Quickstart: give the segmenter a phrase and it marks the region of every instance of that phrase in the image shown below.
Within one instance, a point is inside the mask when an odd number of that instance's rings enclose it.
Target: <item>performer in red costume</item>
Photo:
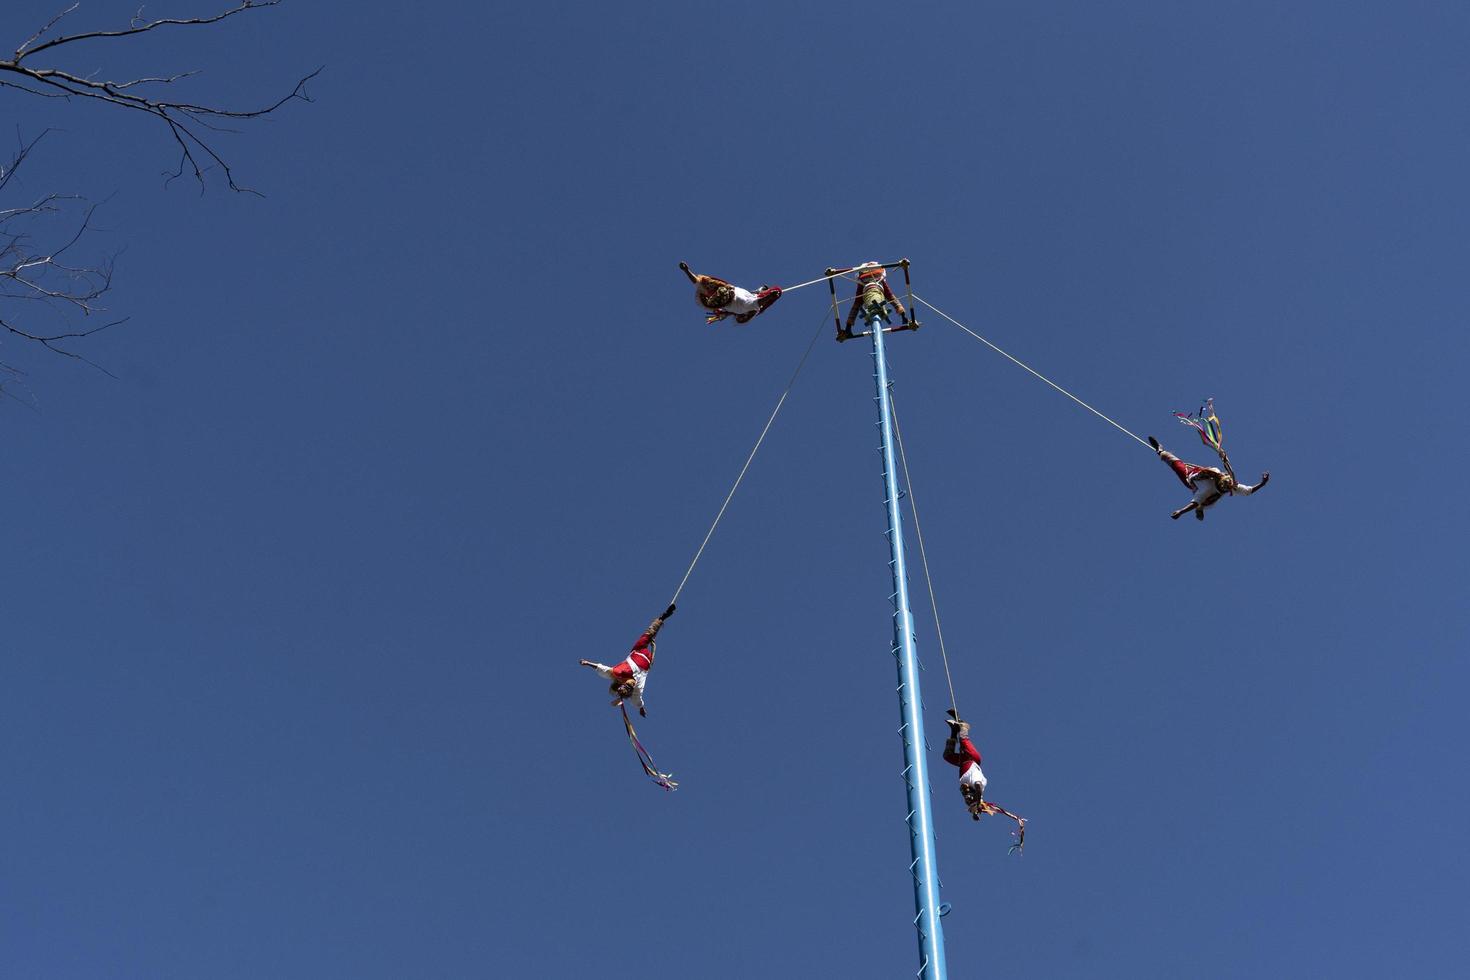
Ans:
[[[1263,472],[1260,481],[1254,486],[1242,484],[1229,472],[1218,468],[1199,466],[1185,462],[1162,448],[1156,439],[1151,436],[1147,439],[1162,461],[1166,463],[1186,487],[1195,494],[1189,504],[1171,513],[1171,518],[1176,519],[1193,510],[1198,520],[1203,521],[1206,509],[1217,503],[1227,495],[1249,495],[1264,487],[1270,478],[1269,472]]]
[[[946,721],[951,730],[943,752],[943,760],[960,769],[960,790],[967,806],[977,821],[980,816],[987,780],[981,768],[982,756],[969,737],[971,726],[956,716],[952,710]]]
[[[707,323],[711,325],[729,316],[734,316],[737,323],[746,323],[773,305],[783,293],[780,286],[762,286],[756,291],[752,292],[712,276],[694,274],[686,263],[681,262],[679,267],[696,287],[696,301],[708,311]]]
[[[959,768],[961,794],[973,819],[977,821],[984,815],[1003,815],[1015,821],[1017,825],[1012,851],[1023,851],[1026,820],[983,798],[987,782],[981,767],[981,754],[969,737],[971,725],[957,717],[955,710],[951,709],[947,712],[951,717],[944,719],[951,730],[942,755],[945,761]]]
[[[609,691],[614,697],[612,706],[621,706],[625,699],[633,699],[637,705],[640,715],[646,717],[644,692],[647,676],[652,667],[655,655],[655,637],[667,619],[673,615],[675,607],[672,603],[664,613],[652,621],[646,631],[638,638],[626,659],[614,666],[609,666],[584,659],[580,660],[580,665],[595,669],[599,674],[610,681]]]

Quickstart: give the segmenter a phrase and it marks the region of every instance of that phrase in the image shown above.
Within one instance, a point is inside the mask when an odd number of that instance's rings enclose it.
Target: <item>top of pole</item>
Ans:
[[[905,257],[893,262],[879,262],[874,260],[850,267],[827,267],[826,276],[831,294],[836,339],[839,343],[859,337],[869,336],[873,330],[880,329],[889,333],[904,330],[916,330],[921,326],[913,314],[913,300],[909,274],[910,260]],[[835,278],[840,275],[856,281],[857,290],[845,324],[841,319],[838,299],[835,288]],[[905,289],[909,297],[909,308],[906,312],[903,305],[894,294],[887,280],[886,271],[894,268],[903,268]],[[868,329],[860,333],[853,333],[852,325],[860,309]],[[898,310],[900,323],[895,324],[890,315],[890,306]]]

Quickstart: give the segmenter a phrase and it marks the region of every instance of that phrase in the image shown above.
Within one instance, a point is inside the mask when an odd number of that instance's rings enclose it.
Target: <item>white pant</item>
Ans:
[[[733,314],[744,314],[757,312],[759,308],[759,302],[754,293],[737,286],[731,286],[735,298],[722,308],[725,312]]]

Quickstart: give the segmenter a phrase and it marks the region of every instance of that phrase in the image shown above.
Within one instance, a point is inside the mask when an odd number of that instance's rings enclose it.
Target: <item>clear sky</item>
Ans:
[[[930,615],[918,609],[952,977],[1450,976],[1464,969],[1467,913],[1465,426],[1458,395],[1466,358],[1470,12],[1460,3],[655,4],[290,2],[217,28],[68,61],[77,72],[208,70],[191,92],[251,103],[325,63],[307,104],[218,142],[258,198],[162,179],[176,161],[166,132],[116,113],[0,93],[7,140],[53,127],[1,206],[54,190],[106,199],[88,254],[119,256],[112,309],[132,319],[84,348],[116,378],[3,338],[0,357],[29,372],[3,404],[5,559],[0,565],[0,735],[4,768],[0,975],[19,978],[900,977],[917,968],[869,357],[824,335],[663,634],[640,735],[682,788],[665,795],[641,775],[602,685],[577,659],[615,661],[666,602],[825,309],[825,290],[794,291],[749,326],[705,327],[677,262],[751,286],[809,280],[828,265],[909,256],[918,292],[1133,430],[1204,463],[1204,447],[1169,415],[1214,396],[1237,469],[1274,478],[1258,497],[1223,501],[1204,524],[1167,519],[1189,496],[1148,451],[937,318],[889,350],[961,710],[973,719],[994,800],[1031,818],[1025,857],[1009,856],[1002,821],[970,822],[938,752],[947,697]],[[6,51],[62,4],[14,0],[0,17]],[[90,0],[72,18],[81,27],[116,26],[137,4]],[[154,16],[213,11],[203,0],[172,0]]]

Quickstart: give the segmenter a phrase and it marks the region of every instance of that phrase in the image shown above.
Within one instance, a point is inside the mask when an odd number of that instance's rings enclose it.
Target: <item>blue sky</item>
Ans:
[[[1127,426],[1202,462],[1203,447],[1169,415],[1215,396],[1236,468],[1274,476],[1261,496],[1223,502],[1203,525],[1167,518],[1188,496],[1149,452],[938,319],[890,344],[891,364],[961,709],[974,720],[993,799],[1030,818],[1026,856],[1009,858],[999,822],[971,823],[937,754],[935,801],[952,976],[1445,976],[1464,963],[1466,582],[1459,377],[1466,359],[1470,15],[1458,4],[655,5],[441,4],[424,13],[368,0],[352,12],[299,1],[70,66],[80,71],[207,68],[195,91],[235,103],[273,94],[321,63],[314,98],[218,144],[261,199],[162,179],[175,162],[166,133],[99,109],[0,95],[9,134],[49,133],[10,193],[76,192],[107,201],[89,247],[119,259],[112,309],[132,319],[84,348],[117,378],[3,339],[0,358],[28,371],[3,408],[7,513],[0,732],[6,746],[0,974],[45,978],[898,976],[916,969],[869,357],[823,337],[662,636],[641,735],[682,788],[667,795],[643,780],[598,680],[576,660],[615,661],[671,594],[826,306],[824,290],[795,291],[750,326],[705,328],[677,262],[749,285],[806,281],[829,265],[909,256],[916,291]],[[931,743],[947,700],[931,622],[919,611]],[[57,5],[21,0],[0,21],[19,42]],[[93,0],[75,23],[114,27],[136,6]],[[181,1],[155,16],[214,9]]]

